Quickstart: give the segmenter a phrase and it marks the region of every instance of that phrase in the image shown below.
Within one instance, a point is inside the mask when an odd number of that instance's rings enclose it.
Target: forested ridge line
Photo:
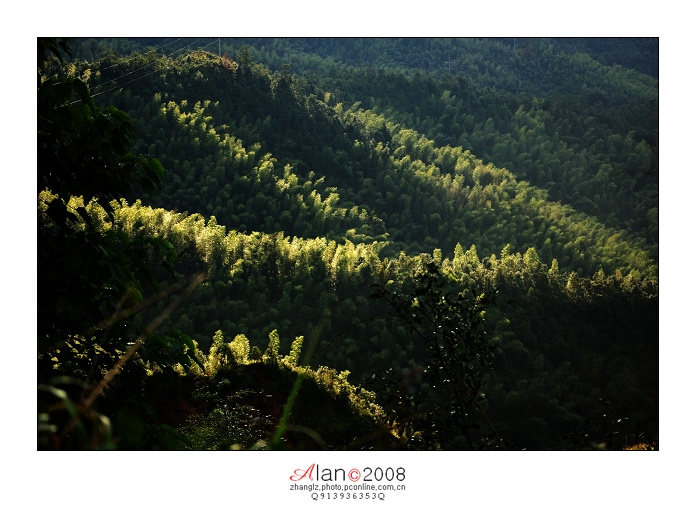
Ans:
[[[582,221],[564,206],[550,204],[545,190],[536,190],[504,170],[483,163],[460,147],[440,146],[416,132],[408,132],[377,111],[332,104],[330,93],[323,94],[324,101],[312,94],[305,98],[293,89],[293,78],[286,72],[273,79],[259,67],[251,67],[246,80],[230,72],[227,85],[209,58],[205,65],[211,77],[192,71],[185,86],[179,82],[170,95],[181,100],[163,100],[161,91],[149,99],[126,92],[126,100],[143,108],[131,111],[152,143],[146,150],[161,156],[173,176],[158,200],[169,207],[192,212],[211,213],[228,226],[271,232],[280,230],[302,236],[346,233],[346,227],[334,227],[344,212],[352,217],[354,238],[383,238],[386,232],[397,245],[395,251],[429,252],[436,247],[452,249],[456,243],[475,243],[488,254],[510,242],[516,250],[534,246],[548,265],[555,256],[561,265],[591,276],[596,270],[649,273],[656,256],[656,246],[604,226],[600,212]],[[637,224],[656,230],[656,205]],[[254,156],[262,154],[254,167],[248,160],[241,165],[252,171],[234,174],[244,156]],[[242,110],[234,110],[257,85],[262,89]],[[596,178],[592,184],[601,191],[606,206],[615,207]],[[575,229],[559,239],[556,230],[564,225]],[[427,208],[424,213],[413,213],[411,203]],[[525,213],[531,203],[543,212]],[[426,243],[429,248],[412,246],[413,240]],[[287,185],[303,184],[303,193]],[[278,204],[277,192],[289,200]],[[578,221],[566,225],[567,214]],[[166,133],[179,135],[164,142]],[[191,99],[196,93],[202,97],[194,103]],[[253,141],[249,154],[244,144]],[[296,207],[298,196],[302,196],[301,208]],[[619,262],[632,254],[628,264]],[[215,97],[215,89],[223,93],[223,97]],[[228,150],[233,141],[237,150]],[[155,115],[154,121],[142,118]]]
[[[252,68],[267,78],[247,85],[268,91],[274,81],[292,88],[300,98],[311,94],[330,104],[340,102],[349,106],[360,100],[364,108],[374,108],[376,103],[394,119],[432,139],[438,147],[447,144],[471,150],[476,156],[512,171],[515,175],[549,191],[550,197],[599,218],[603,223],[630,230],[646,238],[655,256],[657,247],[657,80],[603,58],[622,48],[626,56],[642,55],[645,62],[654,63],[657,58],[655,41],[636,38],[605,40],[604,45],[593,41],[532,39],[517,48],[508,40],[414,38],[410,39],[282,39],[219,40],[221,51],[240,60],[245,83],[251,77],[243,70]],[[454,52],[454,61],[481,61],[485,69],[455,69],[456,73],[429,70],[423,63],[427,56],[440,63],[446,48]],[[189,101],[197,97],[223,100],[220,94],[204,95],[205,85],[197,82],[195,92],[182,96]],[[335,48],[328,64],[317,63],[311,50]],[[365,61],[361,66],[336,59],[342,52]],[[135,50],[143,41],[118,40],[114,45]],[[388,56],[393,62],[369,63],[368,55]],[[237,95],[248,110],[256,105],[237,89]],[[538,86],[526,81],[504,79],[527,74]],[[273,154],[280,158],[289,150],[275,148]],[[246,121],[253,127],[252,119],[260,115],[248,112]],[[492,84],[481,84],[482,77],[490,77]],[[147,62],[157,61],[147,53]],[[303,136],[303,130],[289,134]],[[505,86],[509,82],[520,86]]]

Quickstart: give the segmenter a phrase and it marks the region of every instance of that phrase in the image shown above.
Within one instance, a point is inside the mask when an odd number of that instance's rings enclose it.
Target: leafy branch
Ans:
[[[429,446],[442,445],[446,435],[457,436],[463,435],[470,449],[477,449],[472,430],[476,428],[475,413],[482,414],[495,437],[496,446],[504,447],[502,439],[488,417],[478,399],[486,368],[493,363],[495,345],[490,342],[483,327],[486,308],[495,304],[495,293],[490,291],[459,291],[451,280],[447,278],[433,261],[429,261],[416,272],[410,292],[398,293],[376,284],[372,298],[383,298],[391,307],[400,321],[424,342],[427,353],[422,376],[429,381],[430,389],[421,388],[417,394],[404,394],[398,386],[387,387],[388,401],[395,405],[391,419],[404,431],[407,439],[419,434]]]

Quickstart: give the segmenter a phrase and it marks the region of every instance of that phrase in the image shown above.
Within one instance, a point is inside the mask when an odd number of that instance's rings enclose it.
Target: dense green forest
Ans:
[[[657,448],[658,434],[658,39],[416,38],[197,38],[38,40],[38,314],[38,449],[462,449],[549,450]]]

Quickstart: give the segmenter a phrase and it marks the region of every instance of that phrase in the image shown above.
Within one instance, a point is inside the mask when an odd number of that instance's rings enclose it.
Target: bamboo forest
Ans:
[[[659,450],[658,219],[658,38],[183,38],[37,38],[38,450]]]

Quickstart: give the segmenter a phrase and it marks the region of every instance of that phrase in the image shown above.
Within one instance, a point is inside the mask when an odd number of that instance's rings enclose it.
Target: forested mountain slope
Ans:
[[[206,271],[206,279],[191,295],[185,309],[172,313],[162,328],[189,334],[210,358],[229,341],[244,348],[236,362],[259,361],[270,336],[269,350],[296,355],[293,362],[351,372],[350,381],[374,389],[390,423],[416,432],[400,434],[402,446],[472,447],[473,438],[412,430],[424,423],[418,416],[436,392],[427,377],[428,346],[384,299],[419,288],[414,278],[430,274],[465,291],[479,289],[496,302],[479,309],[493,360],[478,372],[475,402],[467,410],[486,414],[490,425],[508,446],[534,448],[582,447],[595,440],[654,440],[657,436],[658,170],[657,85],[651,58],[654,40],[625,40],[600,43],[576,40],[302,39],[216,40],[76,40],[71,73],[83,78],[98,105],[114,105],[130,114],[138,138],[134,150],[159,159],[167,173],[158,192],[147,196],[138,188],[116,205],[112,222],[94,205],[89,210],[97,225],[170,242],[178,257],[177,271],[183,275]],[[390,391],[388,370],[403,372],[396,397],[384,395]],[[609,398],[618,417],[601,420]],[[313,342],[301,351],[293,347],[300,337]],[[375,290],[387,286],[383,299],[370,299]]]
[[[602,216],[604,221],[619,222],[645,232],[645,213],[656,207],[657,111],[657,39],[528,39],[500,40],[415,38],[411,39],[294,39],[222,40],[221,49],[234,55],[247,43],[253,45],[252,53],[275,73],[286,67],[303,77],[296,87],[315,92],[320,99],[327,90],[340,102],[351,104],[359,100],[367,108],[378,102],[381,107],[394,106],[399,117],[438,145],[449,144],[469,148],[478,156],[548,189],[553,198],[573,203],[578,209]],[[149,40],[141,43],[164,44],[163,52],[172,54],[182,44],[174,40]],[[137,48],[138,41],[119,40],[113,44],[125,49]],[[656,240],[656,213],[646,236]],[[98,43],[90,42],[86,55],[96,55]],[[210,41],[203,38],[192,43],[202,45]]]
[[[302,236],[330,234],[334,227],[296,217],[292,209],[298,192],[281,186],[289,203],[266,206],[264,199],[276,197],[266,175],[293,185],[293,174],[306,189],[303,198],[315,193],[314,204],[322,203],[322,212],[330,218],[345,209],[353,223],[350,229],[375,239],[386,230],[405,249],[416,239],[421,245],[409,250],[429,252],[436,246],[450,253],[456,243],[475,243],[487,254],[499,251],[507,242],[523,252],[529,245],[538,248],[547,264],[556,256],[562,268],[568,265],[589,276],[603,266],[609,272],[622,266],[647,272],[656,258],[657,211],[655,169],[650,168],[651,152],[644,140],[641,147],[626,141],[625,155],[609,157],[594,150],[575,152],[561,142],[557,148],[558,131],[534,136],[535,119],[545,116],[540,108],[526,114],[521,104],[516,108],[517,130],[525,123],[518,138],[496,134],[492,117],[480,123],[481,135],[474,129],[470,141],[487,140],[517,159],[535,155],[536,182],[554,188],[557,179],[578,204],[590,207],[576,216],[556,202],[542,189],[529,188],[524,172],[516,174],[477,159],[463,147],[441,146],[409,127],[415,124],[394,122],[407,116],[390,108],[363,110],[359,104],[332,104],[330,92],[303,93],[286,70],[274,76],[252,64],[235,72],[220,67],[211,55],[186,56],[186,61],[199,60],[196,70],[187,75],[172,76],[147,88],[146,83],[154,74],[139,81],[137,100],[129,90],[112,100],[118,107],[129,108],[150,146],[142,149],[162,157],[171,176],[160,199],[168,207],[190,212],[211,213],[224,225],[266,231],[284,231]],[[650,254],[630,261],[580,264],[580,256],[596,255],[583,250],[609,238],[620,239]],[[241,183],[250,173],[235,175],[236,184],[225,180],[229,149],[233,138],[237,147],[234,157],[251,151],[256,161],[244,165],[261,172],[251,193]],[[363,85],[379,85],[382,92],[393,88],[402,93],[423,80],[370,75],[350,80]],[[537,217],[540,208],[553,227],[568,227],[560,219],[568,219],[575,230],[559,242]],[[409,105],[423,108],[437,99],[427,88],[422,96],[416,94]],[[616,172],[611,168],[618,160],[646,167]],[[113,65],[109,70],[117,76],[143,65],[132,59],[124,70]],[[414,191],[427,200],[416,213],[410,208]],[[468,137],[457,124],[446,132],[460,140]],[[461,105],[448,89],[438,96],[453,105]],[[633,225],[638,231],[622,234],[612,230]],[[623,183],[626,191],[615,186],[623,175],[631,175]],[[191,68],[192,64],[174,63],[166,66]],[[485,216],[489,202],[496,215]],[[318,224],[315,232],[308,232],[308,224]],[[310,178],[324,179],[320,188]],[[189,190],[181,190],[179,180],[185,181]],[[256,209],[243,209],[251,199]],[[642,181],[646,174],[653,174],[648,184]],[[561,249],[569,243],[581,249]],[[607,136],[611,142],[618,142],[618,135]],[[313,219],[312,210],[299,210]],[[544,169],[561,176],[545,176]],[[539,146],[527,144],[530,136]],[[525,230],[529,236],[516,242]],[[541,120],[537,127],[551,125]],[[437,87],[430,79],[429,90]],[[519,152],[518,145],[530,152]]]

